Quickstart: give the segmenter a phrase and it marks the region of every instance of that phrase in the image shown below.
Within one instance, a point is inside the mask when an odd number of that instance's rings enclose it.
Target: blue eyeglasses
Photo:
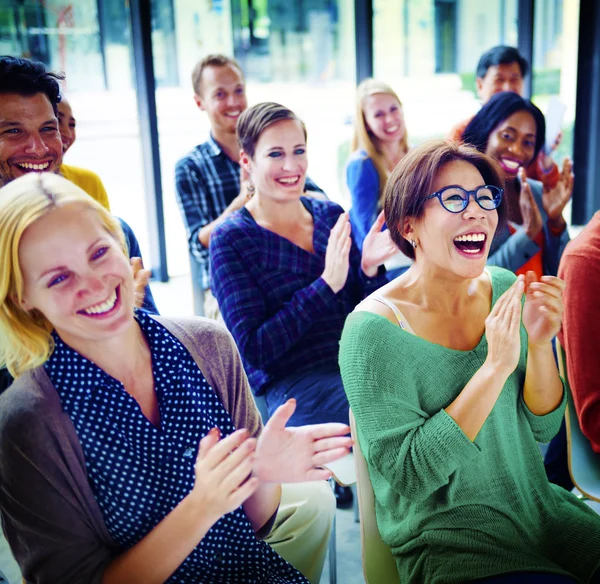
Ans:
[[[468,206],[471,195],[479,206],[486,211],[490,211],[498,208],[502,201],[503,189],[492,185],[483,185],[472,191],[468,191],[457,185],[450,185],[424,198],[424,201],[437,197],[443,207],[448,211],[452,213],[459,213],[465,210]]]

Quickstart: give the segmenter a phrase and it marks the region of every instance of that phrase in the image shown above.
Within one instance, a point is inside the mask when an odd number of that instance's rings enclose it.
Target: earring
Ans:
[[[411,246],[412,244],[413,249],[416,249],[417,245],[416,241],[413,238],[411,241],[410,239]]]
[[[246,184],[246,188],[247,198],[251,198],[255,193],[255,187],[251,179],[249,179]]]

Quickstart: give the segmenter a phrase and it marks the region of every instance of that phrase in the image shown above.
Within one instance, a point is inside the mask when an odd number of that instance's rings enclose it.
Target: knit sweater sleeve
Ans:
[[[363,311],[349,315],[341,340],[340,365],[344,385],[359,431],[359,442],[370,467],[374,467],[400,495],[414,502],[422,501],[449,482],[450,476],[460,467],[468,463],[481,452],[443,408],[430,416],[420,402],[418,388],[414,380],[427,370],[427,360],[420,356],[412,338],[381,317]],[[432,383],[443,383],[451,380],[431,379]]]

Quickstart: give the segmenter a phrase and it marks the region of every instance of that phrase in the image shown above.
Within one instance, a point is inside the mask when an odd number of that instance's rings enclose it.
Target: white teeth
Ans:
[[[17,163],[18,166],[25,169],[30,170],[41,171],[47,169],[50,163],[46,161],[46,163],[39,164],[25,163]]]
[[[394,126],[387,129],[386,130],[387,133],[394,133],[398,130],[399,126]]]
[[[286,184],[294,184],[298,182],[298,177],[294,177],[296,178],[282,178],[278,179],[278,182]]]
[[[239,111],[235,111],[227,112],[226,115],[232,117],[237,117],[239,116],[241,112],[238,110]]]
[[[512,160],[506,159],[502,159],[503,164],[510,169],[516,169],[521,165],[517,162]]]
[[[480,242],[485,240],[485,235],[482,233],[478,233],[476,234],[466,234],[458,236],[454,239],[454,241],[458,241],[460,242],[465,241],[476,242]]]
[[[105,301],[103,303],[92,306],[85,309],[82,311],[88,314],[101,314],[107,312],[113,308],[116,302],[117,297],[116,288],[109,298]]]

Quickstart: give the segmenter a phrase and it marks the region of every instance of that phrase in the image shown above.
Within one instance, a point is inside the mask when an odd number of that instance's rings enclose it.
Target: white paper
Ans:
[[[549,155],[558,134],[561,131],[564,117],[567,107],[564,103],[559,100],[556,96],[552,96],[549,102],[547,112],[545,116],[546,130],[545,153]]]

